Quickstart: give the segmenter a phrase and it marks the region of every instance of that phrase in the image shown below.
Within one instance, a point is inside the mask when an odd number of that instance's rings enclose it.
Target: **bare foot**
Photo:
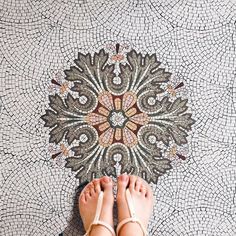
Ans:
[[[102,191],[104,192],[104,196],[103,201],[101,213],[99,220],[104,222],[108,224],[113,228],[113,209],[114,199],[112,187],[113,185],[111,178],[105,176],[100,179],[95,179],[87,185],[83,191],[82,192],[79,199],[79,207],[80,213],[86,232],[93,221],[95,216],[97,205],[99,193]],[[111,236],[112,234],[107,228],[101,225],[94,225],[89,235],[98,235]]]
[[[125,193],[127,188],[129,188],[133,201],[136,216],[140,221],[143,225],[146,230],[147,228],[149,219],[151,215],[153,207],[153,194],[150,186],[142,179],[136,176],[121,175],[118,179],[118,191],[117,195],[118,217],[118,223],[125,219],[130,218],[130,214],[126,199]],[[119,234],[121,236],[133,235],[138,236],[143,236],[144,234],[139,224],[135,222],[129,222],[122,227]]]

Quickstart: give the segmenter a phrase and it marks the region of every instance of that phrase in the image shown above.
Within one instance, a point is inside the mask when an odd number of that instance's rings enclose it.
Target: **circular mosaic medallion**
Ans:
[[[166,152],[171,149],[173,155],[182,156],[176,152],[178,146],[187,144],[187,134],[194,122],[187,110],[187,100],[177,96],[177,91],[184,83],[171,87],[170,80],[171,74],[160,67],[155,54],[149,55],[143,55],[132,50],[123,55],[111,55],[102,49],[96,54],[85,54],[79,53],[75,62],[76,66],[72,66],[69,70],[65,70],[65,83],[52,80],[53,85],[61,88],[49,96],[50,107],[42,117],[45,122],[45,126],[51,129],[49,142],[64,148],[53,154],[53,158],[65,153],[66,162],[65,166],[77,172],[76,177],[83,181],[104,175],[111,175],[116,176],[122,173],[134,174],[143,177],[149,182],[157,182],[158,177],[171,168],[171,160],[167,157]],[[175,143],[175,152],[169,146]]]

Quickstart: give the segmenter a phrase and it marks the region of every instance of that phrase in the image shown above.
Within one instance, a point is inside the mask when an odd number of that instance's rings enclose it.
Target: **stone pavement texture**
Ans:
[[[0,0],[0,150],[1,222],[0,235],[46,236],[57,235],[71,236],[83,234],[81,222],[74,204],[79,184],[103,175],[108,175],[114,178],[122,173],[131,173],[141,176],[149,182],[154,190],[155,204],[149,227],[149,236],[236,236],[236,45],[236,2],[232,0],[215,1],[205,0],[132,0],[128,1],[82,0]]]

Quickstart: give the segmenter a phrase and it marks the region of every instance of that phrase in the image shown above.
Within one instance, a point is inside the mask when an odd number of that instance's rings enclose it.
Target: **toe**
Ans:
[[[106,176],[103,177],[99,180],[101,180],[101,184],[102,188],[104,191],[104,192],[112,190],[112,179],[110,177]]]
[[[97,193],[95,191],[95,187],[92,182],[90,186],[89,185],[90,189],[90,193],[92,197],[93,196]]]
[[[88,184],[84,187],[83,192],[88,192],[90,187],[90,183]]]
[[[129,176],[127,175],[120,175],[118,178],[117,184],[118,190],[117,197],[122,196],[126,195],[125,194],[126,189],[128,185],[129,180]]]
[[[146,198],[151,199],[153,198],[153,194],[152,190],[150,186],[149,185],[146,189],[146,195],[145,193]]]
[[[129,178],[129,187],[130,191],[133,191],[135,188],[135,183],[137,179],[137,177],[133,175],[132,174]]]
[[[145,186],[141,186],[140,191],[145,198],[146,194],[147,190]]]
[[[101,191],[101,187],[99,179],[94,179],[93,182],[94,188],[96,193],[100,193]]]
[[[90,197],[91,199],[90,192],[85,192],[84,196],[85,194],[85,201],[89,201]]]
[[[86,200],[85,195],[86,194],[82,193],[79,199],[79,204],[81,204],[82,202],[82,204],[86,203]]]
[[[140,179],[138,177],[135,183],[135,190],[139,192],[141,192],[142,183]]]
[[[89,192],[90,195],[93,187],[93,184],[91,183],[89,183],[85,191],[85,192]]]
[[[113,204],[114,202],[113,188],[113,184],[112,179],[106,176],[105,176],[101,178],[101,186],[103,190],[104,194],[104,202],[107,202],[109,204]]]

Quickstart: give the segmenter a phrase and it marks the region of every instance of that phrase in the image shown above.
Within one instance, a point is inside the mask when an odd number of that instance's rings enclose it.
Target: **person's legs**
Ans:
[[[117,195],[118,217],[118,223],[125,219],[130,218],[130,214],[126,199],[126,189],[129,188],[133,201],[134,209],[135,207],[136,216],[147,230],[148,222],[152,212],[153,206],[153,194],[151,188],[145,181],[140,178],[136,176],[121,175],[118,179],[118,191]],[[143,236],[143,232],[139,224],[135,222],[130,222],[123,225],[120,231],[119,236]]]
[[[112,187],[112,182],[111,178],[105,176],[100,179],[96,179],[87,185],[81,194],[80,198],[79,199],[79,208],[81,216],[84,226],[85,230],[87,231],[90,225],[93,221],[94,219],[97,206],[98,198],[100,192],[103,191],[104,195],[101,213],[99,220],[100,220],[108,224],[113,227],[113,209],[114,199]],[[94,225],[89,235],[90,236],[111,236],[112,234],[107,228],[101,225]]]

